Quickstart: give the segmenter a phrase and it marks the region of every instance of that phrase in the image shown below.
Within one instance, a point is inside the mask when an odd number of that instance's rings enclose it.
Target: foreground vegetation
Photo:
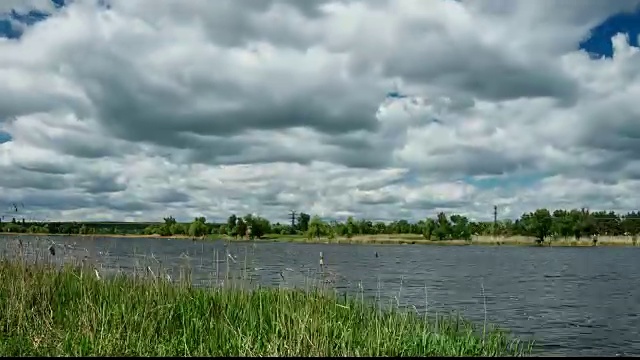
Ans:
[[[345,222],[331,221],[327,222],[317,216],[301,213],[289,224],[272,223],[268,220],[259,216],[249,215],[242,217],[231,215],[224,224],[208,223],[205,217],[199,217],[188,223],[180,223],[170,216],[157,223],[41,223],[12,220],[0,225],[3,232],[50,234],[105,234],[179,236],[200,237],[210,235],[218,237],[223,236],[253,239],[281,237],[288,238],[306,237],[308,239],[348,239],[378,235],[417,235],[428,241],[452,241],[457,240],[470,241],[475,237],[490,236],[494,238],[530,238],[539,244],[551,241],[562,241],[569,243],[583,239],[596,242],[598,237],[615,237],[626,236],[635,245],[640,234],[640,212],[633,212],[623,215],[605,211],[591,212],[587,209],[561,210],[550,211],[546,209],[539,209],[533,212],[524,214],[517,220],[504,220],[492,222],[474,222],[461,215],[440,213],[434,218],[429,218],[413,223],[406,220],[401,220],[388,223],[348,218]]]
[[[391,308],[384,310],[362,301],[328,295],[324,292],[259,288],[251,291],[235,288],[200,289],[191,287],[188,282],[173,283],[155,278],[137,278],[121,276],[100,279],[95,270],[67,267],[62,269],[46,264],[26,264],[22,262],[2,260],[0,266],[0,354],[7,356],[411,356],[480,356],[527,355],[532,347],[508,339],[501,331],[475,327],[455,316],[434,318],[412,312],[404,312]]]

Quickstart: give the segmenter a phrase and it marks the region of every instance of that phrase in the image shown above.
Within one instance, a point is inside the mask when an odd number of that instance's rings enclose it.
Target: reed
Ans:
[[[383,311],[373,303],[317,289],[297,290],[258,287],[250,290],[227,285],[208,288],[194,288],[187,277],[178,281],[170,281],[156,271],[137,276],[118,274],[106,276],[90,265],[61,265],[41,261],[37,263],[12,260],[0,260],[0,354],[7,356],[421,356],[481,356],[528,355],[531,346],[511,339],[503,332],[495,329],[479,330],[472,324],[456,316],[429,316],[425,313],[402,311],[391,305]]]

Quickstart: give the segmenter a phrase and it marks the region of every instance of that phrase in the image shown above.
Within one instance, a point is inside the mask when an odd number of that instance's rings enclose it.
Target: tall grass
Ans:
[[[382,311],[373,304],[316,290],[307,291],[270,288],[258,288],[251,291],[232,287],[194,288],[188,281],[173,283],[160,277],[98,276],[93,269],[67,265],[63,267],[46,262],[30,263],[19,261],[0,260],[0,355],[9,356],[303,356],[479,356],[528,355],[530,346],[511,340],[501,331],[488,329],[486,333],[456,316],[434,317],[392,308]]]

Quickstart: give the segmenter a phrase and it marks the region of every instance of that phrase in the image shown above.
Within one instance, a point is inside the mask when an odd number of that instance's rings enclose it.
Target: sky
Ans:
[[[419,220],[443,211],[488,221],[496,204],[500,218],[514,218],[538,208],[583,208],[624,212],[640,209],[640,54],[638,47],[640,0],[366,0],[179,0],[2,0],[0,10],[0,211],[22,203],[21,214],[32,220],[156,221],[169,214],[183,221],[200,215],[219,222],[232,214],[252,213],[283,222],[291,209],[337,220],[351,216],[386,221],[397,219]]]

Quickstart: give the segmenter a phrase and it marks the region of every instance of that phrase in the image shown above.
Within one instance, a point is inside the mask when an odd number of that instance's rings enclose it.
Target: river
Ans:
[[[206,285],[226,280],[225,271],[263,285],[301,287],[322,283],[341,291],[396,304],[429,313],[458,311],[465,317],[481,324],[485,321],[509,330],[516,337],[536,340],[536,355],[640,355],[640,280],[640,248],[589,247],[585,248],[481,246],[369,245],[305,244],[269,242],[232,243],[140,238],[106,238],[52,237],[46,240],[22,236],[25,249],[45,253],[52,239],[56,244],[56,262],[85,257],[97,263],[102,272],[152,270],[164,267],[174,279],[179,277],[180,268],[192,268],[192,280],[198,285]],[[15,237],[0,237],[6,257],[15,250],[17,242]],[[319,253],[324,255],[324,274],[319,274]]]

